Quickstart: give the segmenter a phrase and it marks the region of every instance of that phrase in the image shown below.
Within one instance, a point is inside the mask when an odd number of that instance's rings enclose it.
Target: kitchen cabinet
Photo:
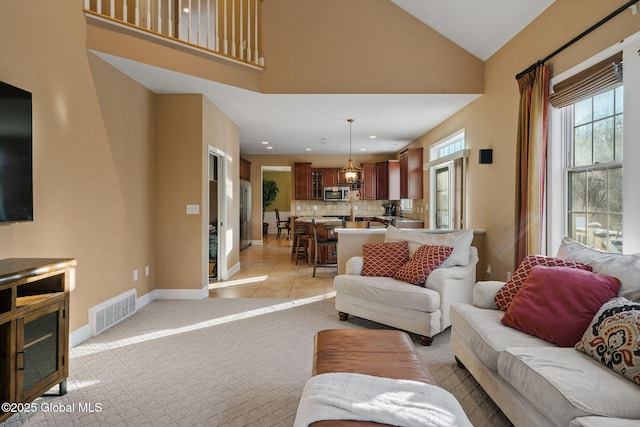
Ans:
[[[422,168],[423,156],[423,147],[411,147],[401,152],[399,157],[400,171],[400,199],[423,199],[423,172]]]
[[[377,190],[376,173],[376,163],[362,163],[363,170],[362,173],[361,199],[366,200],[377,200],[377,195],[376,188]]]
[[[322,172],[322,178],[323,186],[326,187],[334,187],[338,186],[338,175],[339,169],[323,169]]]
[[[307,163],[294,163],[294,167],[295,187],[294,196],[296,200],[312,200],[312,173],[311,162]]]
[[[400,200],[400,165],[398,160],[390,160],[376,163],[376,200]]]
[[[323,172],[321,169],[317,169],[311,168],[311,200],[323,200]]]
[[[250,176],[250,172],[251,162],[247,161],[246,159],[240,158],[240,179],[243,180],[247,181],[251,181]]]

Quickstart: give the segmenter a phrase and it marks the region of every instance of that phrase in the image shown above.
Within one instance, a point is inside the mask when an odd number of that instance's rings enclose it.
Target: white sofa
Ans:
[[[467,369],[515,426],[609,426],[640,426],[640,386],[572,347],[561,347],[504,325],[500,322],[504,314],[496,305],[494,298],[505,282],[478,282],[473,288],[473,303],[459,303],[451,305],[451,346],[459,364]],[[626,255],[605,254],[582,246],[566,238],[558,253],[558,257],[591,265],[594,272],[618,278],[622,285],[618,294],[633,301],[640,297],[640,254]]]
[[[423,345],[431,345],[432,337],[450,326],[449,306],[455,302],[471,302],[473,284],[475,283],[478,254],[476,248],[470,245],[474,231],[468,230],[463,238],[465,265],[442,266],[431,272],[425,282],[424,287],[409,284],[390,277],[373,277],[361,276],[363,265],[363,256],[352,256],[346,264],[345,273],[337,276],[334,280],[334,287],[336,291],[335,306],[339,312],[341,320],[347,320],[349,315],[353,315],[421,335]],[[386,241],[399,241],[405,238],[417,244],[429,241],[433,244],[438,241],[444,242],[453,238],[454,234],[432,234],[427,238],[428,230],[398,230],[391,227],[387,231]]]

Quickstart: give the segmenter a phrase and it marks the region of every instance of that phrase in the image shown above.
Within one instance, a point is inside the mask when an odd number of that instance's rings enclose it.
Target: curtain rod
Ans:
[[[620,7],[610,14],[577,36],[547,56],[543,59],[539,60],[515,76],[516,80],[519,80],[522,76],[543,64],[556,55],[582,38],[608,21],[636,3],[640,0],[630,0],[624,5]]]

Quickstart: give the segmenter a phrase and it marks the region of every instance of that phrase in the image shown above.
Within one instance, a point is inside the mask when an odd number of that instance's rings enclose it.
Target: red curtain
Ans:
[[[548,66],[541,65],[524,75],[518,80],[520,95],[517,148],[516,225],[516,267],[529,254],[543,254],[544,231],[545,225],[545,186],[546,152],[549,96],[549,86],[550,72]]]

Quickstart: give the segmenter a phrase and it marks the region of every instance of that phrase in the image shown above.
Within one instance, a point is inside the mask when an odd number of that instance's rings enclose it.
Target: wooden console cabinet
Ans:
[[[12,258],[0,260],[0,402],[23,403],[29,402],[44,394],[53,387],[59,384],[59,394],[66,394],[66,381],[69,371],[68,365],[69,347],[69,293],[74,279],[75,259]],[[0,422],[10,417],[12,413],[6,413],[0,410]]]

